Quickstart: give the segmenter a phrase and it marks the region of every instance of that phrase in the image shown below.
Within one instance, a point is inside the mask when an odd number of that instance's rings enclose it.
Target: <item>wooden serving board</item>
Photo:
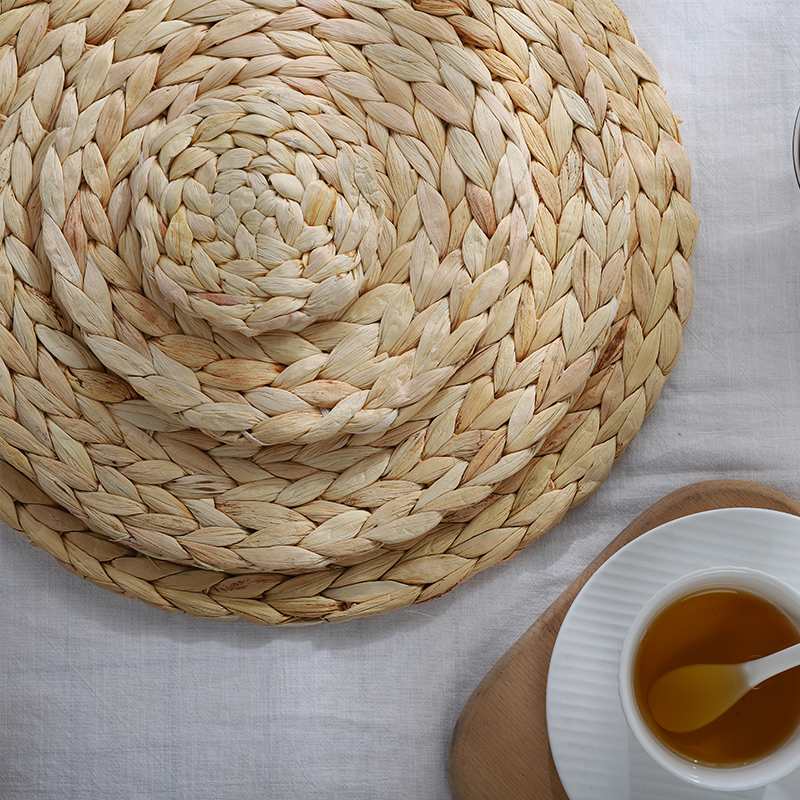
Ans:
[[[800,516],[800,504],[779,492],[759,484],[729,480],[716,480],[687,485],[661,499],[634,520],[586,569],[519,639],[482,680],[462,710],[452,736],[448,765],[452,800],[568,800],[555,768],[549,745],[546,723],[546,686],[549,663],[555,641],[566,612],[581,588],[602,563],[623,546],[642,534],[664,523],[689,514],[720,508],[751,507],[772,509]]]

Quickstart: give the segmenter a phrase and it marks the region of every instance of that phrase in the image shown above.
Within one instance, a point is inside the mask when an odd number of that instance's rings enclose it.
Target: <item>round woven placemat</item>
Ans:
[[[52,0],[1,0],[0,13],[0,515],[66,568],[98,585],[164,609],[269,624],[348,619],[426,601],[519,552],[597,488],[655,403],[678,354],[694,291],[688,262],[697,234],[687,157],[655,68],[634,40],[625,15],[608,0]]]

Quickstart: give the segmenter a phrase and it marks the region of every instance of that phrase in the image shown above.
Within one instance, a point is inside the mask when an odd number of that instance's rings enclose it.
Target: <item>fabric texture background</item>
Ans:
[[[639,41],[657,67],[672,108],[684,122],[680,130],[693,165],[693,202],[702,230],[691,264],[697,292],[681,355],[652,415],[599,492],[511,563],[486,571],[437,601],[381,616],[342,624],[278,629],[171,615],[98,589],[61,569],[52,558],[6,528],[0,534],[0,800],[156,800],[269,798],[273,800],[444,800],[449,797],[446,760],[451,732],[463,705],[488,670],[576,576],[632,519],[665,494],[691,482],[722,477],[755,481],[800,498],[800,194],[792,169],[791,136],[800,100],[800,5],[790,0],[620,0]]]

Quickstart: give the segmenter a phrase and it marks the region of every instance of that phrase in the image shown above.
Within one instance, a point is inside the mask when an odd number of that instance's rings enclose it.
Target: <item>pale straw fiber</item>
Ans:
[[[689,261],[699,226],[691,206],[689,163],[653,64],[634,42],[626,17],[607,0],[57,0],[0,0],[0,516],[68,569],[102,587],[165,609],[272,625],[365,616],[437,597],[478,572],[513,557],[597,488],[651,411],[678,356],[694,293]]]

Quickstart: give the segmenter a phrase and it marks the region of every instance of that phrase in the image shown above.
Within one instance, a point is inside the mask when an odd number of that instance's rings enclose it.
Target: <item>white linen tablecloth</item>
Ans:
[[[446,761],[451,732],[463,705],[488,670],[607,543],[653,502],[682,485],[705,479],[732,478],[761,482],[800,500],[800,192],[794,178],[790,148],[793,124],[800,102],[800,2],[786,0],[618,0],[644,49],[656,64],[694,166],[694,205],[703,226],[691,264],[696,282],[695,310],[686,330],[682,355],[652,415],[599,492],[511,563],[488,570],[437,601],[390,614],[344,624],[281,629],[168,614],[100,590],[60,569],[52,558],[9,529],[0,529],[0,800],[428,800],[449,798]]]

